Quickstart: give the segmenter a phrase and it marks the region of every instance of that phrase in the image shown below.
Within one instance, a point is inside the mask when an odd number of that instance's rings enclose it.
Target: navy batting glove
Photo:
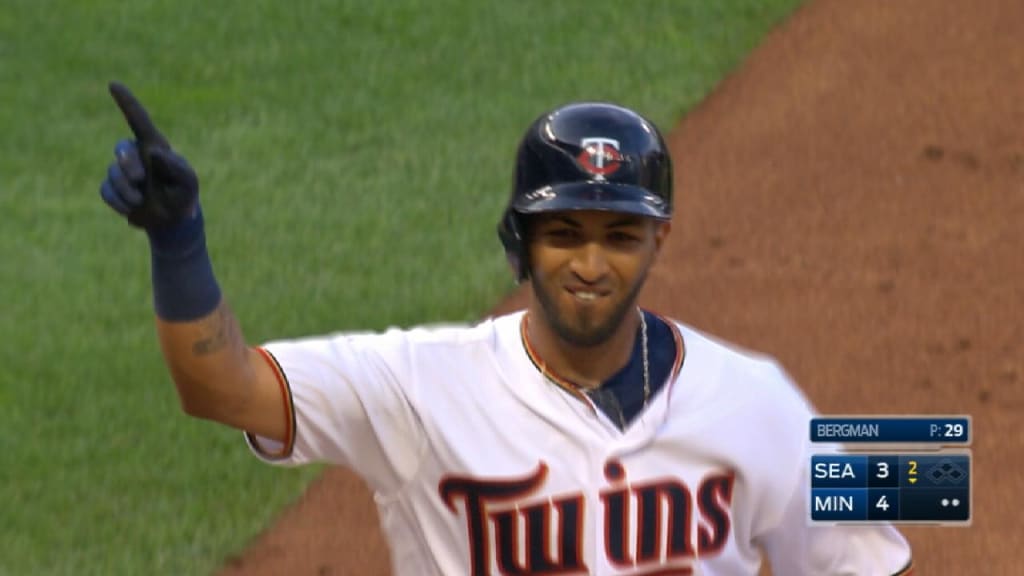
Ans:
[[[114,147],[115,161],[108,166],[107,176],[100,188],[100,194],[104,201],[133,225],[151,233],[177,227],[196,217],[198,210],[199,181],[195,171],[183,157],[174,152],[166,139],[155,126],[144,108],[125,86],[111,82],[110,91],[135,136],[134,141],[122,140]]]
[[[100,195],[107,204],[133,225],[146,231],[150,241],[154,308],[159,317],[168,321],[192,321],[208,315],[219,305],[221,294],[206,247],[203,215],[199,203],[199,183],[196,173],[185,159],[173,151],[168,142],[152,123],[147,112],[126,87],[118,83],[110,83],[110,91],[135,136],[134,140],[120,140],[114,148],[115,160],[109,165],[106,178],[100,186]]]
[[[108,166],[107,177],[101,185],[100,190],[101,197],[112,208],[126,218],[132,212],[139,209],[143,203],[143,194],[142,189],[145,184],[145,171],[135,143],[130,140],[120,140],[115,147],[114,152],[116,160]]]

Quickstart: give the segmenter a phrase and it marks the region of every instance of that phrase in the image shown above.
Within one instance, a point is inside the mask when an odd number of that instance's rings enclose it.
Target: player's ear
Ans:
[[[667,221],[656,221],[654,225],[655,227],[654,233],[655,237],[656,252],[660,252],[661,249],[671,230],[671,222]]]

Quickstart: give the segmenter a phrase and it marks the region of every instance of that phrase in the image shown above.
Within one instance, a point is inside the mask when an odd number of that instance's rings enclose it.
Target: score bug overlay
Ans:
[[[966,416],[866,417],[815,418],[811,424],[811,442],[825,442],[833,446],[854,443],[886,444],[888,451],[826,452],[826,448],[811,457],[809,506],[811,523],[882,523],[969,526],[971,521],[972,499],[972,462],[970,450],[962,447],[970,443],[970,418]],[[961,446],[951,450],[948,445]]]

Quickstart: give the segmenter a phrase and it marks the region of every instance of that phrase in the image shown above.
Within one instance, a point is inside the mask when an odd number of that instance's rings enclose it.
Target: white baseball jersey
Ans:
[[[680,363],[640,415],[623,431],[585,400],[551,383],[529,358],[521,332],[523,311],[464,327],[435,327],[330,336],[268,343],[261,350],[279,372],[292,424],[286,445],[247,435],[250,448],[264,460],[283,465],[324,462],[345,466],[359,473],[374,491],[382,525],[391,547],[393,569],[401,575],[579,574],[620,575],[757,575],[764,554],[777,576],[909,574],[911,554],[906,540],[892,526],[812,527],[809,521],[810,405],[791,380],[772,358],[742,352],[672,320]]]

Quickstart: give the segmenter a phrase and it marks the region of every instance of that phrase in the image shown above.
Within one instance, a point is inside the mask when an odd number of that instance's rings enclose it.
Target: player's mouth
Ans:
[[[596,302],[603,298],[605,298],[612,293],[608,290],[600,290],[587,287],[565,287],[566,291],[573,297],[573,299],[581,303],[588,304]]]

